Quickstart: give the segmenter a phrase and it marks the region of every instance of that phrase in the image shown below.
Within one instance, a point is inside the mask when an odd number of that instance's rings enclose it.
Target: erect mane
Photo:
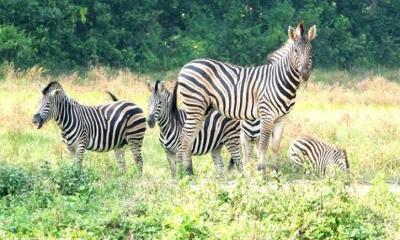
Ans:
[[[61,85],[61,83],[60,85],[57,81],[53,81],[49,83],[42,91],[43,94],[47,94],[50,90],[55,89],[63,89]]]
[[[292,39],[291,41],[290,39],[286,41],[281,47],[276,50],[272,52],[267,55],[266,63],[269,64],[273,63],[281,59],[282,57],[282,56],[286,55],[287,52],[290,46],[294,43]]]

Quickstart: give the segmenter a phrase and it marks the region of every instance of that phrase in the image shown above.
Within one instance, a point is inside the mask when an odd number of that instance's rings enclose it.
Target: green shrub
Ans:
[[[0,163],[0,197],[21,193],[28,191],[32,188],[32,181],[33,179],[31,173],[26,170],[22,168],[10,165],[4,163]]]
[[[75,164],[69,165],[64,165],[55,170],[50,174],[52,174],[51,179],[57,186],[61,194],[65,195],[86,194],[91,194],[95,192],[95,182],[98,178],[94,172],[89,169],[84,168],[79,166]]]

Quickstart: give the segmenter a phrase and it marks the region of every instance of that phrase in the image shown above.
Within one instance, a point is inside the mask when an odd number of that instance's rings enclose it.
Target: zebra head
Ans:
[[[60,101],[64,95],[64,92],[62,87],[58,82],[54,81],[49,83],[46,87],[42,88],[41,89],[42,96],[39,102],[38,110],[33,116],[32,123],[37,125],[37,130],[41,128],[45,122],[55,117],[58,111],[57,106]]]
[[[291,52],[291,64],[298,72],[302,81],[307,81],[310,75],[312,67],[312,48],[311,43],[316,35],[316,27],[315,25],[311,27],[306,36],[304,29],[304,25],[301,21],[295,29],[290,26],[288,30],[289,40],[293,41]]]
[[[164,97],[165,86],[163,81],[157,80],[154,86],[149,82],[147,82],[147,86],[151,94],[148,107],[149,113],[148,119],[147,121],[150,128],[153,128],[160,117],[162,112],[165,111],[166,106],[167,104],[167,100],[165,96]]]

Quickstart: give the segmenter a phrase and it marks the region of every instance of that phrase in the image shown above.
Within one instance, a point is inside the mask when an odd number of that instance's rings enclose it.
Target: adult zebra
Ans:
[[[112,103],[98,106],[87,106],[79,104],[78,102],[67,96],[62,87],[58,82],[50,82],[46,87],[41,90],[42,95],[37,113],[34,114],[32,122],[40,129],[44,123],[52,119],[56,121],[61,131],[62,139],[78,164],[82,164],[83,155],[85,150],[89,150],[103,152],[114,150],[120,169],[124,171],[125,169],[124,151],[123,146],[129,144],[135,160],[138,170],[142,173],[143,162],[141,152],[141,148],[146,128],[146,121],[142,109],[135,104],[123,101],[116,101]]]
[[[177,112],[177,98],[179,94],[182,99],[183,108],[187,114],[187,118],[184,124],[180,148],[177,154],[178,161],[182,161],[186,170],[187,174],[193,174],[190,152],[193,138],[197,133],[203,121],[204,117],[210,109],[215,109],[230,118],[241,120],[255,120],[259,118],[261,126],[259,149],[260,157],[258,164],[258,169],[262,170],[265,176],[265,153],[274,124],[281,121],[284,116],[291,111],[295,103],[297,89],[302,81],[307,81],[311,72],[312,62],[312,51],[311,42],[316,36],[316,27],[312,26],[306,35],[303,23],[299,23],[296,29],[289,27],[288,34],[293,43],[285,55],[275,62],[260,66],[245,68],[209,59],[203,59],[195,60],[185,65],[179,73],[173,96],[173,111]]]
[[[243,166],[240,157],[240,125],[239,121],[227,118],[213,110],[205,119],[204,124],[195,139],[191,152],[194,155],[203,155],[210,152],[218,174],[221,175],[224,167],[221,155],[221,150],[224,144],[226,146],[231,156],[231,159],[229,167],[232,168],[234,163],[241,172]],[[166,153],[172,175],[175,176],[176,170],[176,152],[178,149],[180,137],[182,133],[182,124],[186,118],[186,113],[181,110],[178,113],[179,115],[177,120],[172,114],[170,110],[171,102],[171,94],[165,87],[164,82],[157,80],[155,84],[147,83],[148,88],[151,93],[149,104],[149,109],[148,124],[150,128],[154,128],[156,121],[160,127],[160,133],[159,140]]]
[[[335,166],[344,171],[347,172],[349,171],[349,164],[347,156],[346,151],[335,146],[332,146],[322,141],[312,137],[307,136],[294,140],[291,144],[288,151],[289,159],[293,162],[297,164],[302,166],[306,163],[310,163],[313,169],[315,169],[319,174],[326,175],[327,171],[331,170],[331,166]]]
[[[259,142],[260,132],[260,118],[253,121],[247,120],[241,120],[241,147],[243,155],[242,161],[245,163],[250,161],[253,152],[253,148],[255,143]],[[272,158],[272,162],[276,164],[277,160],[284,126],[284,121],[274,122],[273,130],[271,134],[272,142],[271,141]],[[287,42],[280,48],[269,54],[268,55],[266,61],[267,64],[271,64],[278,61],[287,54],[294,42],[290,37]]]

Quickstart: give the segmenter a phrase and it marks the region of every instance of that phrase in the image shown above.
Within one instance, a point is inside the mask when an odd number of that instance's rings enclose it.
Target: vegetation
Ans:
[[[126,99],[134,102],[146,109],[149,93],[143,81],[150,79],[149,75],[134,74],[126,70],[110,71],[104,68],[93,68],[84,75],[70,74],[53,77],[37,67],[24,71],[17,71],[6,65],[1,72],[4,80],[0,82],[0,126],[0,239],[65,238],[76,239],[297,239],[394,239],[400,235],[400,203],[398,193],[389,192],[386,180],[397,180],[400,173],[398,149],[400,145],[399,83],[388,81],[383,76],[398,80],[399,74],[393,71],[383,71],[379,74],[367,74],[352,75],[345,71],[339,72],[315,70],[307,86],[299,92],[297,104],[288,119],[279,160],[282,176],[277,179],[262,180],[253,162],[248,165],[243,177],[234,172],[221,178],[217,178],[210,156],[194,157],[195,178],[175,180],[170,177],[167,160],[158,142],[159,129],[148,129],[144,143],[144,176],[136,176],[132,157],[127,150],[127,161],[129,168],[126,174],[120,174],[113,153],[86,153],[83,169],[76,169],[65,146],[61,141],[58,128],[53,122],[38,130],[30,122],[40,95],[36,81],[60,80],[69,95],[84,104],[98,104],[110,101],[105,91],[109,90],[121,99]],[[345,186],[341,178],[323,180],[290,164],[286,154],[289,143],[293,138],[304,134],[316,136],[347,149],[354,182],[349,186]],[[357,182],[372,182],[372,189],[367,193],[359,191]],[[166,74],[169,81],[176,77],[174,72]],[[228,155],[226,151],[222,154],[227,161]]]
[[[170,70],[181,66],[188,61],[200,57],[209,57],[231,62],[236,64],[251,65],[264,62],[266,54],[275,49],[287,39],[287,29],[289,25],[293,26],[303,19],[308,26],[316,23],[318,36],[314,44],[315,67],[334,67],[346,68],[363,66],[367,68],[379,65],[389,67],[398,66],[400,42],[400,27],[397,23],[400,6],[396,0],[375,1],[369,0],[351,1],[309,0],[261,1],[255,0],[205,1],[159,0],[123,1],[101,0],[96,1],[50,0],[20,0],[16,1],[0,1],[0,57],[1,61],[13,62],[18,69],[38,65],[57,71],[100,65],[115,67],[126,67],[136,72],[149,72]]]

